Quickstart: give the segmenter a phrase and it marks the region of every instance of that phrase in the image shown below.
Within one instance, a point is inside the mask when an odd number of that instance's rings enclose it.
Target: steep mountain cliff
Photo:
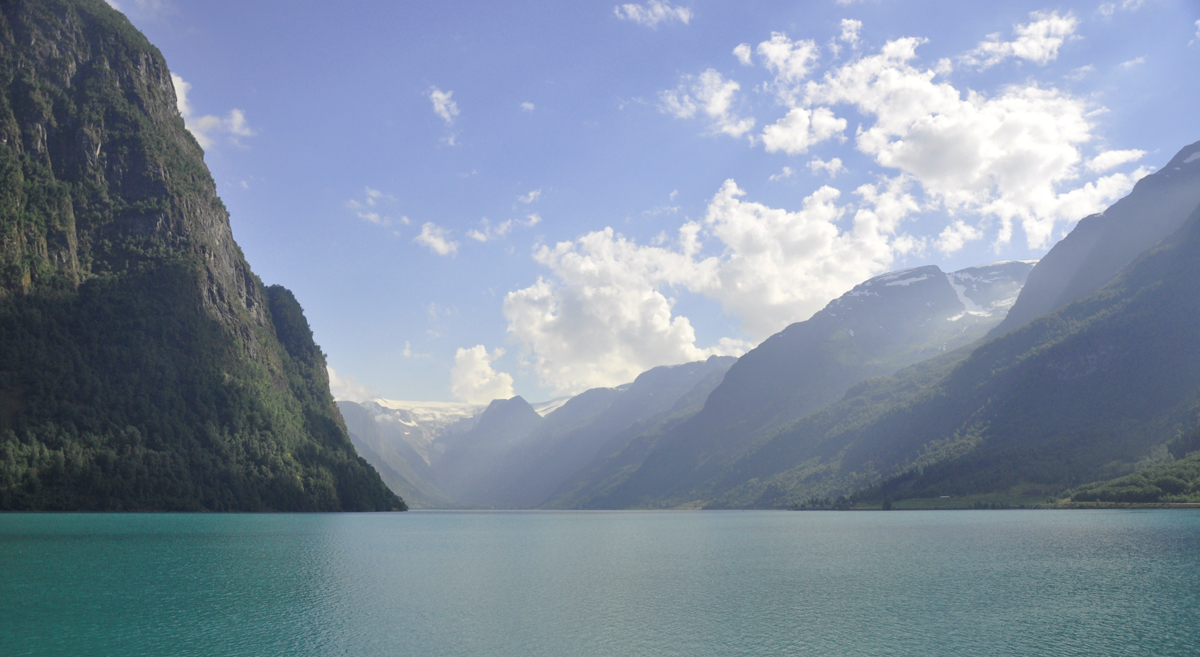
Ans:
[[[264,287],[243,259],[199,147],[178,113],[170,73],[159,51],[103,0],[7,0],[0,4],[0,509],[361,510],[403,509],[404,505],[354,451],[330,394],[323,356],[293,295],[279,286]]]

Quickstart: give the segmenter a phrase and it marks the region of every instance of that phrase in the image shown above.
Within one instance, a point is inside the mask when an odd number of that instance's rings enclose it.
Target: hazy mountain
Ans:
[[[808,320],[791,325],[739,359],[693,417],[678,422],[654,439],[654,446],[631,473],[630,458],[614,459],[625,472],[623,484],[611,485],[612,477],[600,477],[610,483],[604,496],[582,493],[589,503],[600,507],[655,506],[713,475],[780,427],[840,398],[851,385],[871,377],[890,374],[907,365],[975,342],[1001,321],[1018,294],[1034,262],[1007,261],[944,274],[936,265],[894,272],[867,280],[831,303]],[[634,447],[646,449],[640,441]]]
[[[0,509],[361,510],[404,508],[369,465],[356,455],[330,394],[324,358],[292,293],[279,286],[264,287],[243,258],[199,147],[178,112],[172,78],[162,55],[125,18],[101,0],[7,0],[0,4],[0,297],[0,483]]]
[[[704,381],[713,382],[706,390],[711,390],[734,362],[734,357],[713,357],[705,361],[654,368],[640,375],[630,384],[613,389],[593,389],[575,397],[546,417],[546,421],[524,443],[512,450],[497,467],[494,475],[478,485],[473,493],[480,499],[489,499],[492,505],[519,508],[539,505],[569,478],[595,458],[599,452],[632,427],[650,422],[668,412]]]
[[[686,397],[696,409],[736,359],[729,357],[712,357],[707,361],[655,368],[640,375],[634,382],[614,388],[596,388],[574,396],[531,405],[521,398],[493,401],[487,408],[462,404],[405,402],[378,399],[368,403],[338,402],[359,452],[378,468],[390,486],[418,506],[459,506],[519,508],[535,507],[604,450],[621,441],[621,436],[667,414]]]
[[[491,506],[491,500],[480,489],[486,490],[486,482],[492,478],[499,462],[510,452],[528,441],[536,429],[546,421],[521,396],[506,400],[494,400],[479,417],[474,426],[461,434],[447,438],[445,452],[432,462],[442,489],[458,503],[477,506]]]
[[[974,349],[966,349],[855,387],[844,399],[793,424],[715,478],[689,492],[724,506],[780,506],[810,494],[844,492],[872,485],[866,496],[915,497],[1005,491],[1057,492],[1080,484],[1117,476],[1196,449],[1195,429],[1200,421],[1200,211],[1194,206],[1191,215],[1167,238],[1138,256],[1102,289]],[[1159,176],[1173,178],[1194,174],[1186,167],[1200,167],[1199,147],[1190,145]],[[1139,202],[1155,207],[1146,190],[1163,189],[1175,199],[1178,191],[1165,183],[1142,181]],[[1092,259],[1106,259],[1110,255],[1094,251],[1080,262],[1080,271],[1098,270]],[[1144,221],[1155,230],[1164,222],[1161,216],[1127,216],[1130,221]]]
[[[1017,302],[1003,322],[991,332],[993,338],[1025,324],[1034,318],[1093,293],[1110,280],[1137,256],[1176,230],[1200,203],[1200,141],[1184,148],[1161,170],[1140,180],[1130,194],[1099,214],[1083,218],[1066,238],[1054,245],[1031,274]]]
[[[342,414],[352,442],[359,454],[378,470],[385,484],[414,508],[446,507],[451,501],[443,494],[435,483],[436,479],[428,463],[412,446],[408,436],[422,429],[429,431],[429,427],[414,427],[395,420],[396,414],[372,401],[365,405],[348,401],[340,401],[337,405]]]

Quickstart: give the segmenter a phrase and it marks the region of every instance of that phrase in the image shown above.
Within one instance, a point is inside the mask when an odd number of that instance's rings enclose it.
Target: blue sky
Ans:
[[[744,351],[793,321],[801,321],[861,280],[885,271],[933,263],[948,271],[995,260],[1038,258],[1081,218],[1106,206],[1200,135],[1200,2],[1163,0],[1070,3],[858,2],[579,2],[469,3],[117,0],[113,3],[163,51],[185,98],[180,110],[203,146],[238,241],[257,274],[294,290],[336,375],[335,390],[341,397],[484,402],[517,393],[532,401],[628,381],[649,367]]]

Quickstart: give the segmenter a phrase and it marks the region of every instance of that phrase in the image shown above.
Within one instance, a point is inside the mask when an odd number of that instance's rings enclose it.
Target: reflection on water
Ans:
[[[1200,642],[1200,513],[1168,511],[966,511],[867,513],[709,512],[418,512],[371,515],[6,514],[0,518],[0,653],[15,655],[648,655],[1193,655]]]

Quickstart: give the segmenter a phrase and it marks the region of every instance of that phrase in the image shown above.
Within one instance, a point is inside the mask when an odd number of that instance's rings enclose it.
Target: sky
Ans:
[[[743,353],[792,322],[802,321],[861,281],[887,271],[932,264],[948,271],[999,260],[1039,258],[1085,216],[1101,211],[1200,135],[1200,1],[1125,0],[1064,3],[865,0],[772,1],[519,2],[111,0],[163,52],[174,76],[181,114],[203,148],[241,249],[262,280],[294,291],[328,360],[335,397],[483,403],[518,394],[534,402],[629,381],[651,367]]]

